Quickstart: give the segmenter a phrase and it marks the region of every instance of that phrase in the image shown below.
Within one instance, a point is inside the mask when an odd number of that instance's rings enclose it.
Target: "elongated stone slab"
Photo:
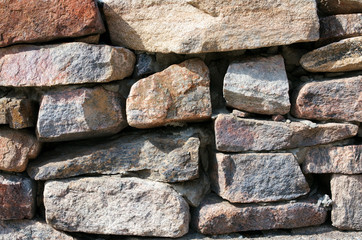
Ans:
[[[125,46],[132,49],[150,52],[177,53],[181,54],[192,53],[227,51],[242,49],[252,49],[270,46],[285,45],[297,42],[316,41],[319,36],[319,25],[315,1],[309,0],[294,1],[290,0],[277,2],[268,0],[256,1],[222,1],[214,0],[210,1],[192,0],[185,1],[159,0],[136,1],[128,0],[104,0],[104,10],[112,42],[118,45]]]
[[[102,87],[96,87],[94,88],[84,88],[52,92],[45,94],[42,99],[37,124],[37,135],[39,140],[44,142],[63,141],[82,139],[86,138],[113,135],[120,131],[128,125],[126,120],[125,111],[125,105],[120,94],[106,90]]]
[[[37,112],[38,110],[34,101],[29,99],[15,98],[9,98],[5,97],[0,99],[0,124],[9,124],[10,128],[19,129],[31,127],[35,126]]]
[[[362,35],[362,12],[357,14],[346,14],[324,17],[320,19],[320,40],[327,39],[332,39],[345,38],[354,37]]]
[[[122,79],[132,74],[135,58],[134,54],[130,51],[124,48],[104,45],[95,45],[77,42],[79,43],[69,43],[54,45],[37,46],[33,45],[19,45],[6,48],[0,49],[0,64],[2,67],[0,70],[0,85],[5,86],[24,87],[66,85],[71,84],[94,83],[108,82]]]
[[[199,155],[200,147],[205,147],[200,141],[198,130],[194,129],[188,129],[180,131],[164,131],[160,130],[156,133],[136,134],[128,134],[108,142],[100,143],[93,143],[85,142],[65,144],[51,151],[46,152],[35,161],[31,162],[28,168],[28,174],[33,178],[37,180],[45,180],[59,178],[68,178],[68,177],[94,173],[107,174],[114,174],[128,171],[135,172],[139,172],[141,176],[160,181],[171,182],[185,181],[197,178],[199,167]]]
[[[327,14],[348,14],[362,12],[362,0],[317,0],[318,6],[319,9],[323,12]]]
[[[197,59],[187,60],[180,64],[172,65],[163,71],[152,75],[146,78],[140,80],[133,85],[128,96],[126,105],[127,115],[127,120],[130,126],[138,128],[149,128],[170,125],[178,125],[187,122],[192,122],[210,119],[212,110],[211,107],[210,86],[209,71],[205,63]]]
[[[302,56],[300,63],[305,70],[312,72],[335,72],[354,71],[362,69],[362,36],[345,39],[314,50]]]
[[[295,104],[293,104],[292,113],[296,117],[301,118],[321,120],[357,121],[362,123],[362,74],[360,76],[335,80],[330,80],[326,81],[306,83],[295,95]]]
[[[347,230],[362,230],[362,174],[356,175],[349,175],[333,174],[331,180],[331,190],[333,203],[331,216],[332,220],[332,225],[340,229]]]
[[[362,145],[350,145],[348,146],[322,146],[309,148],[306,150],[303,165],[303,173],[315,173],[319,174],[326,173],[362,174]]]
[[[222,198],[234,203],[268,202],[294,199],[308,193],[310,189],[300,168],[296,160],[291,153],[261,153],[239,154],[229,154],[217,153],[210,166],[210,173],[212,188]]]
[[[289,94],[288,95],[289,87],[288,80],[285,69],[283,57],[279,55],[266,58],[263,57],[248,59],[238,62],[232,63],[229,67],[225,76],[224,81],[223,94],[227,104],[232,107],[250,112],[262,114],[284,114],[288,113],[290,109]]]
[[[289,123],[239,118],[235,117],[230,114],[219,114],[215,121],[214,127],[215,133],[216,149],[220,151],[229,152],[254,151],[263,151],[294,148],[305,146],[310,146],[329,143],[355,136],[358,131],[358,126],[351,124],[334,123],[318,124],[314,127],[301,122],[293,122]]]
[[[327,215],[327,210],[317,206],[316,201],[312,199],[308,200],[302,200],[291,203],[275,203],[262,205],[252,204],[232,204],[214,195],[207,196],[199,207],[192,212],[192,225],[200,232],[204,234],[225,234],[234,232],[260,230],[277,229],[281,228],[283,229],[296,228],[317,225],[324,223]]]
[[[174,190],[164,183],[160,183],[134,178],[122,178],[115,176],[112,177],[104,176],[102,177],[74,178],[72,179],[48,181],[45,183],[44,196],[44,201],[47,223],[57,229],[66,231],[102,234],[125,235],[155,236],[166,237],[180,237],[188,232],[189,223],[190,217],[189,208],[185,200]]]
[[[35,185],[31,179],[21,176],[12,175],[3,173],[0,173],[0,220],[24,219],[25,218],[31,219],[34,215],[35,211],[35,198],[36,194],[35,189]]]

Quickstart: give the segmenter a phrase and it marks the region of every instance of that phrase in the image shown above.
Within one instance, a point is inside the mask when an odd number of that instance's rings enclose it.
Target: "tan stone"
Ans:
[[[0,124],[9,124],[9,127],[15,129],[19,129],[31,127],[35,126],[37,111],[36,105],[35,101],[29,99],[13,98],[5,98],[0,98]]]
[[[362,12],[362,0],[317,0],[318,6],[319,9],[323,12],[327,14],[346,14]]]

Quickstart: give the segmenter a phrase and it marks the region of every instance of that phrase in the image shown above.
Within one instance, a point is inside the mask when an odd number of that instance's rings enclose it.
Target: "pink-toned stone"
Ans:
[[[355,77],[324,81],[307,83],[299,90],[295,97],[295,104],[293,104],[292,113],[296,117],[301,118],[321,120],[357,121],[362,122],[362,75]]]
[[[324,17],[320,19],[320,40],[332,39],[338,39],[345,38],[354,37],[362,35],[362,12],[357,14],[347,14]]]
[[[77,37],[94,34],[104,33],[105,29],[95,0],[50,0],[44,1],[32,0],[20,1],[6,0],[0,2],[0,27],[1,31],[0,38],[0,47],[17,43],[36,42],[44,42],[60,38]]]
[[[12,98],[5,98],[0,98],[0,124],[9,124],[10,128],[19,129],[36,126],[35,125],[37,112],[36,103],[30,99]]]
[[[181,123],[208,120],[211,116],[211,101],[209,85],[210,85],[209,72],[208,67],[200,60],[196,59],[192,59],[176,65],[172,65],[163,71],[152,75],[146,78],[140,80],[133,85],[128,96],[126,108],[127,114],[127,120],[130,126],[138,128],[149,128],[167,125],[177,125]]]

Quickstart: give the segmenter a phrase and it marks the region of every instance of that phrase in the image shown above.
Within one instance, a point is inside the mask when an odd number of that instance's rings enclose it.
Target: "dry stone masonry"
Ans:
[[[2,0],[0,7],[0,240],[18,239],[25,240],[56,240],[181,239],[244,238],[261,239],[362,239],[362,0],[209,0],[143,0],[72,0],[24,1]]]

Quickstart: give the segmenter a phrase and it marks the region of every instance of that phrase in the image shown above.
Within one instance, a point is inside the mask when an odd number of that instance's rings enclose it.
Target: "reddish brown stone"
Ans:
[[[61,38],[77,37],[94,34],[103,33],[105,29],[95,1],[93,0],[50,0],[44,1],[32,0],[20,1],[6,0],[0,2],[0,27],[1,31],[0,38],[0,47],[17,43],[34,42],[43,42]]]
[[[285,122],[286,121],[284,117],[285,116],[279,115],[273,115],[272,118],[273,121],[281,122]]]
[[[224,201],[218,197],[213,195],[208,195],[198,208],[193,211],[192,223],[197,230],[198,231],[204,234],[225,234],[234,232],[260,230],[287,228],[296,228],[321,224],[325,222],[327,213],[326,209],[317,206],[317,201],[313,199],[293,202],[295,203],[278,203],[261,205],[251,204],[232,204],[227,201]]]
[[[37,112],[36,103],[29,99],[7,98],[0,98],[0,109],[1,107],[0,116],[0,124],[9,124],[10,128],[19,129],[24,128],[31,127],[35,126]]]
[[[321,120],[357,121],[362,122],[362,75],[359,76],[335,80],[316,82],[311,82],[304,85],[298,92],[295,97],[295,104],[293,104],[292,113],[296,117],[301,118]]]
[[[34,216],[35,208],[35,186],[31,179],[25,177],[12,175],[3,173],[0,173],[0,220],[22,219],[26,218],[30,219]]]
[[[362,14],[360,13],[358,14],[354,14],[336,15],[332,16],[324,17],[320,19],[320,40],[333,39],[339,39],[353,37],[362,35]]]

